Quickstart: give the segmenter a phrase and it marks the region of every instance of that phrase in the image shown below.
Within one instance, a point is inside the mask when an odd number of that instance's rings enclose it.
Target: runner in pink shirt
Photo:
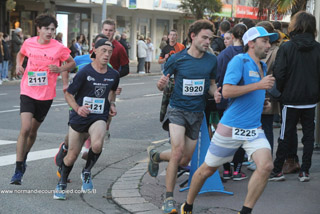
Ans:
[[[27,155],[36,139],[38,129],[45,118],[51,106],[53,99],[56,95],[56,86],[57,78],[61,72],[63,83],[63,88],[66,89],[68,85],[68,72],[75,67],[75,63],[73,59],[70,55],[70,50],[52,38],[55,33],[58,24],[55,18],[49,15],[39,15],[35,20],[39,36],[33,37],[25,41],[22,46],[20,51],[17,55],[16,64],[17,62],[16,73],[19,74],[24,74],[21,82],[20,103],[21,128],[17,143],[16,165],[15,172],[11,180],[11,184],[21,185],[21,181],[26,168],[26,163]],[[28,57],[28,63],[25,71],[22,65],[24,57]],[[67,62],[61,67],[62,62]]]

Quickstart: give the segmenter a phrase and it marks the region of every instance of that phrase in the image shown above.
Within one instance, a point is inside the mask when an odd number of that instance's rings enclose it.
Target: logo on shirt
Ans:
[[[103,82],[104,80],[104,82],[108,81],[113,82],[115,80],[113,79],[104,78]]]
[[[95,96],[98,98],[102,97],[105,93],[106,89],[106,86],[95,86]]]
[[[250,70],[249,72],[249,76],[252,77],[254,77],[259,78],[260,76],[258,72]]]
[[[95,81],[95,78],[91,77],[92,76],[87,76],[87,81],[91,82],[89,81]]]

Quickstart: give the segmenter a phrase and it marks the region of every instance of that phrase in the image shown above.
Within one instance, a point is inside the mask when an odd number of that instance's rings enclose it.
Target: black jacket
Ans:
[[[282,105],[302,105],[315,104],[319,102],[320,86],[320,43],[316,42],[314,36],[308,33],[304,33],[302,34],[297,34],[289,41],[283,44],[279,49],[275,60],[274,75],[276,79],[277,89],[282,93],[281,98]]]

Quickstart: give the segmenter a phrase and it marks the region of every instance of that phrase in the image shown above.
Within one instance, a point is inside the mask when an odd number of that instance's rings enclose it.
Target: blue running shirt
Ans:
[[[216,72],[217,66],[217,61],[216,56],[205,52],[202,58],[195,58],[188,54],[186,49],[171,56],[165,65],[164,74],[165,75],[169,74],[174,76],[175,84],[173,92],[170,99],[170,105],[174,108],[182,109],[183,110],[193,112],[200,112],[204,111],[205,107],[205,96],[209,89],[210,85],[210,80],[215,79]]]
[[[241,96],[234,98],[230,100],[231,104],[226,110],[220,122],[225,125],[232,127],[246,129],[250,129],[257,128],[261,126],[261,116],[263,108],[265,97],[265,90],[256,90]],[[244,53],[246,54],[239,54],[233,57],[233,59],[229,62],[225,76],[223,84],[239,85],[240,81],[244,83],[240,85],[246,85],[258,82],[264,77],[260,77],[258,65],[254,61],[249,55],[250,54]],[[265,77],[267,69],[267,66],[264,62],[260,61]]]

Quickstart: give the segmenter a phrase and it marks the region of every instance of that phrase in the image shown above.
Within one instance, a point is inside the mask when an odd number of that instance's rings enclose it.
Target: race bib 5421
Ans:
[[[104,111],[105,98],[98,98],[88,97],[84,97],[83,100],[83,105],[89,105],[90,107],[89,106],[90,113],[95,114],[102,114]]]

